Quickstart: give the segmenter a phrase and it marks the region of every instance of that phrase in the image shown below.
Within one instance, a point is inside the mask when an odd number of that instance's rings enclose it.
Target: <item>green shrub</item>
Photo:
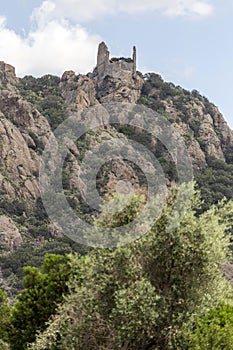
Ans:
[[[233,306],[223,303],[214,309],[210,310],[210,312],[205,316],[197,321],[193,332],[189,334],[188,338],[188,350],[233,350]]]

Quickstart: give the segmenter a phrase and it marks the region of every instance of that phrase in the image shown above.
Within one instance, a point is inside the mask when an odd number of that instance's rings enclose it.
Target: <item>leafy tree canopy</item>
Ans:
[[[228,248],[229,240],[225,234],[231,226],[231,219],[233,212],[233,203],[222,202],[197,217],[195,208],[200,205],[199,200],[194,199],[192,206],[187,212],[180,225],[171,232],[166,229],[174,203],[172,199],[162,215],[148,234],[133,243],[114,249],[94,250],[84,257],[74,257],[72,263],[72,277],[69,283],[69,292],[45,331],[39,335],[35,343],[30,348],[34,350],[51,349],[84,349],[88,350],[101,349],[141,350],[158,349],[177,349],[177,342],[181,338],[184,325],[192,324],[193,318],[197,315],[201,316],[224,300],[232,300],[232,291],[229,284],[222,275],[221,266],[227,260],[229,252]],[[118,223],[114,215],[114,225],[121,223],[124,218],[126,223],[135,213],[135,208],[129,206],[124,216],[120,215]],[[109,227],[109,219],[106,215],[106,221]]]
[[[26,349],[26,343],[34,340],[36,332],[45,328],[45,323],[55,311],[58,303],[62,301],[63,294],[67,292],[67,288],[66,283],[68,279],[70,272],[69,256],[64,256],[51,254],[46,256],[42,267],[42,271],[35,267],[25,267],[24,271],[26,275],[24,279],[25,288],[18,297],[18,300],[13,307],[11,321],[12,328],[9,334],[9,341],[13,350],[21,350]]]

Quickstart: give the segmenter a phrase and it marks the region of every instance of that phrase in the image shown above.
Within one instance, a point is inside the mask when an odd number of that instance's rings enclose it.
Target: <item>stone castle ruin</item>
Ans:
[[[133,50],[133,57],[129,59],[123,58],[118,58],[110,59],[110,54],[108,48],[104,42],[101,42],[99,45],[97,59],[97,65],[92,74],[91,73],[91,78],[95,81],[97,94],[97,98],[102,102],[120,102],[124,101],[126,102],[135,103],[140,96],[140,92],[143,84],[143,79],[137,74],[136,67],[136,49],[134,45]]]
[[[108,48],[104,42],[103,42],[99,44],[97,59],[97,68],[99,77],[103,77],[103,75],[116,75],[120,72],[123,71],[132,72],[132,77],[136,77],[136,48],[134,45],[133,50],[133,57],[131,60],[122,58],[113,60],[110,60],[110,54]]]

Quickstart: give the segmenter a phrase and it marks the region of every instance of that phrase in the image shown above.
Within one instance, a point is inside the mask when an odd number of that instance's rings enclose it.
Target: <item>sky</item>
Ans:
[[[112,56],[131,56],[133,44],[137,47],[138,65],[137,69],[143,73],[152,72],[160,74],[166,81],[170,81],[189,90],[195,89],[215,103],[223,114],[229,124],[233,129],[233,47],[232,43],[233,23],[233,0],[156,0],[10,0],[6,1],[0,0],[0,60],[15,66],[17,75],[21,77],[25,75],[41,76],[48,73],[61,76],[64,71],[69,70],[84,74],[92,70],[96,64],[96,59],[98,44],[104,40],[108,46]]]

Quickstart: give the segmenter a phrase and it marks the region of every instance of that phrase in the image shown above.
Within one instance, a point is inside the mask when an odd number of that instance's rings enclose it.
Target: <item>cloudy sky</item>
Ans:
[[[0,59],[15,66],[18,77],[30,74],[37,76],[41,76],[47,73],[60,75],[66,70],[72,69],[78,73],[86,73],[92,70],[96,62],[96,56],[98,43],[103,40],[108,44],[112,56],[130,56],[132,52],[132,46],[136,44],[138,52],[138,69],[144,73],[153,71],[162,75],[164,79],[191,90],[196,89],[216,104],[220,109],[233,129],[233,47],[232,43],[233,23],[233,0],[163,0],[11,0],[6,1],[0,0]]]

